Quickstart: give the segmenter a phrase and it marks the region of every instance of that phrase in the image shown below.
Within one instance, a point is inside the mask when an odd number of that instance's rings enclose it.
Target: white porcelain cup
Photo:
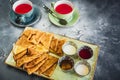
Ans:
[[[57,17],[64,19],[68,21],[70,21],[72,19],[74,10],[74,6],[73,6],[72,2],[71,2],[67,0],[60,0],[54,3],[52,3],[53,5],[53,10],[55,13]]]
[[[32,2],[28,0],[20,0],[16,1],[13,5],[12,8],[16,16],[20,16],[21,22],[25,22],[23,23],[28,22],[33,18],[32,15],[33,17],[33,12],[34,10]],[[18,10],[16,10],[18,6],[22,5],[25,4],[26,4],[30,6],[31,8],[31,9],[27,11],[22,13],[18,12],[16,11]],[[24,10],[27,10],[27,7],[24,7]],[[19,8],[20,10],[20,7]],[[23,7],[22,6],[22,8],[23,8]]]

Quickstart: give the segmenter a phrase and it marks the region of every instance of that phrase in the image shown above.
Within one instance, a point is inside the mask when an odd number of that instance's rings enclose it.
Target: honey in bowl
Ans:
[[[68,60],[63,60],[60,65],[60,67],[64,70],[68,70],[72,68],[72,65],[70,61]]]
[[[72,58],[68,56],[64,56],[60,58],[58,62],[59,65],[62,70],[66,71],[67,70],[71,70],[73,68],[74,64],[74,62]]]

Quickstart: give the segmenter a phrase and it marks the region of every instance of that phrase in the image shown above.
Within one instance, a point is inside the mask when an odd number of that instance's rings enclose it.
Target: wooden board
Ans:
[[[33,73],[39,76],[42,76],[46,78],[57,80],[61,80],[62,77],[62,80],[93,80],[95,70],[98,57],[99,47],[98,45],[93,44],[78,40],[77,40],[67,37],[55,34],[54,35],[55,37],[59,39],[66,39],[68,41],[72,41],[76,44],[78,49],[82,47],[83,46],[88,46],[92,48],[93,52],[93,57],[86,61],[90,64],[91,68],[91,70],[89,74],[87,76],[81,77],[77,75],[74,71],[70,72],[66,72],[68,73],[62,71],[59,67],[57,64],[56,70],[55,68],[53,75],[52,73],[52,76],[48,77],[44,75],[40,75],[37,73]],[[16,64],[13,57],[13,53],[12,50],[5,61],[6,64],[16,68],[19,69],[21,68],[17,68],[16,65]],[[36,30],[36,29],[28,27],[26,27],[24,31],[29,29]],[[74,58],[75,62],[80,61],[80,59],[78,58]],[[51,53],[50,54],[59,58],[61,58]],[[49,33],[48,31],[47,33]]]

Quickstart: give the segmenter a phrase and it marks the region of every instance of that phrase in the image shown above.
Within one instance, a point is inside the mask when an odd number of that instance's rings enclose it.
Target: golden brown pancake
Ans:
[[[35,37],[36,39],[36,34],[32,34],[30,38],[29,37],[28,41],[34,44],[37,44],[36,40]]]
[[[35,35],[36,34],[36,30],[30,30],[29,37],[28,35],[28,40],[33,36],[31,35]]]
[[[44,60],[38,63],[38,64],[31,68],[27,68],[26,71],[27,69],[28,74],[31,74],[36,71],[46,62],[47,58],[44,59]]]
[[[15,61],[20,58],[24,56],[27,52],[27,49],[23,51],[18,54],[14,55],[13,56]]]
[[[43,34],[44,36],[45,32],[39,31],[36,33],[36,38],[35,39],[37,43],[38,45],[40,41]]]
[[[46,70],[43,74],[50,77],[53,73],[57,65],[58,64],[54,64],[53,66]]]
[[[26,47],[33,45],[31,43],[27,41],[27,37],[24,35],[23,35],[17,40],[16,45],[20,45]]]
[[[39,54],[43,54],[41,53],[34,54],[33,52],[34,55],[25,55],[21,58],[16,61],[16,65],[17,67],[21,67],[23,64],[28,63],[37,58],[41,55]]]
[[[50,55],[49,54],[47,61],[39,68],[38,73],[41,74],[51,67],[53,65],[57,63],[58,59],[59,58],[54,57]]]
[[[26,50],[28,48],[20,45],[15,45],[14,43],[13,49],[14,50],[12,50],[14,55],[16,55]]]
[[[53,34],[46,33],[45,35],[41,37],[41,42],[48,50],[50,46],[50,45],[53,35]]]
[[[48,52],[50,50],[48,49],[44,46],[42,44],[38,44],[38,46],[37,44],[35,50],[41,52]]]
[[[63,56],[63,54],[62,47],[65,42],[65,40],[59,40],[58,43],[57,48],[57,52],[56,50],[57,55],[62,56]]]
[[[25,64],[24,67],[25,68],[29,68],[33,67],[38,64],[38,63],[42,61],[46,58],[48,58],[48,54],[46,53],[41,54],[38,58],[37,58],[30,62]]]
[[[32,29],[27,29],[29,30],[26,30],[21,34],[26,36],[28,37],[32,32]]]
[[[54,37],[53,36],[50,46],[51,51],[56,52],[58,43],[58,39]]]
[[[28,51],[27,55],[34,55],[39,53],[39,52],[35,50],[36,45],[35,47],[35,45],[28,47]]]

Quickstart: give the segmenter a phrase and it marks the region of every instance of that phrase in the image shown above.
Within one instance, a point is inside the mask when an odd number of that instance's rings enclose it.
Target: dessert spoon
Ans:
[[[48,8],[45,4],[43,4],[43,8],[48,12],[54,17],[59,20],[57,21],[62,25],[66,25],[68,22],[64,19],[57,17],[52,10]]]

